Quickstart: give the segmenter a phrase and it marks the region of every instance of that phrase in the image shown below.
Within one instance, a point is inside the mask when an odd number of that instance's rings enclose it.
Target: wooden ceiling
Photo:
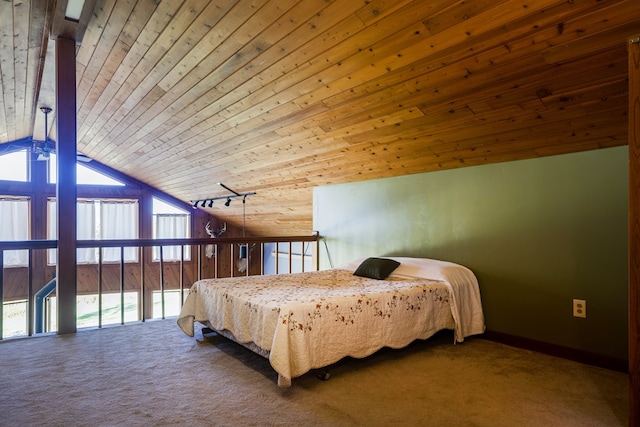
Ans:
[[[640,34],[640,1],[636,0],[197,0],[93,0],[86,3],[93,11],[77,51],[77,111],[78,149],[90,157],[185,201],[226,195],[220,181],[237,192],[257,192],[246,201],[247,231],[271,236],[312,233],[312,188],[316,186],[545,156],[627,144],[627,45],[629,37]],[[0,144],[27,138],[43,139],[44,119],[40,106],[55,106],[54,65],[56,12],[67,0],[11,0],[0,2],[0,69],[1,75]],[[233,224],[242,224],[242,203],[236,202],[227,207],[216,205],[207,211]],[[55,141],[55,110],[49,121]]]

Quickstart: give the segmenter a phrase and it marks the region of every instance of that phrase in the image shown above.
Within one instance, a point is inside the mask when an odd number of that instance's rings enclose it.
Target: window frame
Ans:
[[[123,237],[120,239],[139,239],[141,234],[140,229],[140,199],[134,198],[83,197],[78,197],[77,201],[77,205],[93,203],[95,207],[93,213],[94,218],[93,229],[95,234],[91,238],[85,240],[111,240],[119,238],[104,238],[102,233],[105,220],[103,217],[103,206],[106,204],[120,203],[125,204],[132,204],[136,206],[131,224],[135,229],[136,233],[136,237]],[[120,263],[120,257],[105,257],[104,251],[115,249],[113,248],[88,248],[86,249],[78,249],[78,252],[83,251],[92,252],[92,257],[87,257],[88,261],[77,261],[77,265],[94,265],[100,263],[107,264]],[[49,240],[57,240],[57,234],[53,234],[52,227],[58,223],[52,220],[51,215],[52,212],[51,203],[56,203],[56,197],[47,197],[47,236]],[[134,264],[140,262],[139,249],[135,247],[130,248],[124,248],[125,254],[124,262]],[[57,255],[54,256],[56,249],[49,249],[47,255],[47,265],[54,265],[57,261]],[[76,219],[76,227],[80,226],[78,217]],[[103,251],[102,255],[98,252]],[[55,262],[51,262],[53,258]]]
[[[23,196],[0,195],[0,203],[7,202],[24,202],[26,205],[26,215],[18,214],[18,219],[26,217],[26,221],[24,223],[26,229],[21,231],[26,231],[24,239],[20,238],[8,239],[0,238],[0,240],[10,241],[31,240],[31,207],[32,201],[30,196]],[[28,250],[5,250],[3,256],[3,266],[6,268],[23,268],[28,267],[29,261]],[[18,261],[18,263],[14,263],[10,261],[11,257],[15,257]],[[10,228],[15,232],[15,227],[13,224],[13,217],[11,219],[12,225]],[[22,259],[26,256],[26,260]]]
[[[174,205],[160,198],[153,196],[153,206],[151,220],[151,235],[153,239],[187,238],[191,238],[192,234],[191,224],[192,220],[192,215],[190,211]],[[158,217],[168,218],[172,217],[177,218],[184,218],[185,228],[184,236],[175,235],[167,237],[158,237]],[[190,262],[192,258],[191,247],[186,245],[179,255],[175,255],[177,248],[182,248],[182,246],[165,246],[163,249],[163,262]],[[159,246],[154,246],[152,250],[151,261],[155,263],[160,262],[159,250]],[[169,248],[169,255],[164,251]],[[164,208],[164,212],[160,210]]]

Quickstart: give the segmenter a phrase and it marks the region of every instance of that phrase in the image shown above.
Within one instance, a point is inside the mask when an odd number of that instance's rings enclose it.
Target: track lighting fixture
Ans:
[[[198,203],[203,208],[207,206],[208,201],[208,207],[212,208],[215,200],[226,200],[224,204],[227,208],[230,204],[232,199],[238,197],[242,197],[244,205],[247,196],[256,194],[255,192],[239,193],[233,190],[221,183],[217,183],[232,194],[229,195],[203,199],[191,200],[194,209],[198,209]]]

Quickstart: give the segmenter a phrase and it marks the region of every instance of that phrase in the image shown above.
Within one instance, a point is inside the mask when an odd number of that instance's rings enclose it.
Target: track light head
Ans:
[[[217,184],[229,191],[231,194],[224,196],[220,196],[204,199],[192,200],[189,202],[193,203],[193,208],[196,209],[199,207],[206,208],[204,207],[213,208],[215,200],[222,200],[227,199],[224,203],[226,207],[230,206],[232,199],[238,197],[242,198],[243,207],[246,203],[246,196],[257,194],[255,192],[239,193],[235,191],[230,189],[221,183]]]

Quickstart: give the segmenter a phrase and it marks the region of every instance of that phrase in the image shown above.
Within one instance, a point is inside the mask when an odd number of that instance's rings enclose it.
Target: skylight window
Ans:
[[[26,182],[28,177],[27,168],[27,150],[19,150],[21,151],[16,151],[6,154],[0,154],[0,180]]]
[[[153,199],[153,214],[187,214],[188,212],[183,209],[176,207],[161,200],[155,197]]]
[[[96,185],[119,186],[124,186],[125,184],[94,170],[87,167],[80,163],[77,163],[77,185]],[[49,162],[49,183],[57,183],[57,156],[51,152]]]

